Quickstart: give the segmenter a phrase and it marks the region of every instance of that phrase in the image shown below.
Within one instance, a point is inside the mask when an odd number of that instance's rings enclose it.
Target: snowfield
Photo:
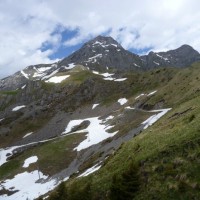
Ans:
[[[42,174],[42,172],[36,170],[29,173],[30,172],[25,172],[18,174],[12,179],[5,180],[4,182],[0,182],[0,190],[5,189],[11,191],[16,191],[15,193],[9,196],[5,195],[1,195],[0,198],[2,200],[27,200],[27,199],[31,200],[35,199],[44,194],[54,189],[60,182],[57,182],[55,179],[49,180],[46,182],[39,182],[39,180],[46,180],[48,177]]]
[[[108,126],[102,123],[105,121],[99,119],[99,117],[95,117],[93,118],[89,118],[78,120],[74,120],[70,121],[66,128],[66,130],[61,134],[66,134],[85,133],[89,133],[85,136],[88,137],[78,145],[74,150],[80,151],[89,147],[95,144],[97,144],[106,139],[110,137],[112,137],[118,132],[110,133],[106,132],[113,127],[112,126]],[[86,128],[79,131],[74,132],[70,133],[72,128],[75,126],[80,125],[83,121],[87,121],[86,120],[90,122],[89,126]]]

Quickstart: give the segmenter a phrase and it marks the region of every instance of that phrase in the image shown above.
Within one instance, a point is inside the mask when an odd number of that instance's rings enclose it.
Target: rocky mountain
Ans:
[[[177,49],[166,52],[156,53],[151,52],[145,56],[138,56],[127,51],[111,38],[99,36],[84,45],[81,49],[57,63],[47,65],[43,64],[30,66],[12,76],[1,80],[0,101],[0,199],[8,200],[47,199],[53,200],[62,199],[76,200],[83,199],[101,200],[112,199],[199,199],[199,165],[200,159],[199,154],[200,86],[200,70],[199,53],[191,47],[185,45]]]
[[[140,67],[142,63],[142,62],[139,56],[130,52],[126,50],[117,42],[112,38],[110,37],[99,36],[83,45],[83,47],[68,57],[62,60],[59,65],[69,66],[70,64],[71,63],[76,64],[80,64],[94,70],[100,70],[100,71],[112,68],[122,70],[127,70],[136,69]]]
[[[175,67],[182,68],[187,67],[193,63],[199,61],[200,61],[200,54],[190,46],[188,45],[183,45],[177,49],[168,51],[166,52],[162,52],[154,53],[156,52],[151,52],[147,55],[143,56],[141,56],[141,58],[144,62],[143,61],[145,69],[150,69],[160,67]]]
[[[154,68],[163,67],[177,67],[182,68],[186,67],[195,62],[200,61],[200,54],[190,46],[184,45],[177,49],[164,52],[150,52],[148,55],[142,56],[137,55],[126,50],[116,41],[112,37],[99,36],[86,43],[77,51],[73,53],[69,56],[57,63],[49,64],[42,64],[31,66],[26,67],[25,69],[18,72],[13,75],[0,80],[0,90],[14,90],[18,88],[22,87],[29,81],[42,80],[46,80],[57,73],[65,72],[71,69],[77,65],[81,65],[91,70],[95,70],[101,72],[111,69],[122,71],[128,71],[132,70],[137,71],[142,71],[149,70]]]

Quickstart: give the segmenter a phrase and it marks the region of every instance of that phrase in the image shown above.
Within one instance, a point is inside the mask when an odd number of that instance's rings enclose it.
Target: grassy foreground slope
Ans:
[[[116,199],[199,199],[200,197],[200,114],[200,64],[195,64],[194,66],[180,71],[179,73],[175,73],[174,77],[164,86],[160,89],[155,97],[150,99],[146,104],[153,104],[161,100],[164,102],[164,106],[172,107],[172,110],[162,118],[155,124],[144,131],[139,135],[121,146],[121,148],[107,159],[101,169],[95,173],[83,178],[75,178],[65,183],[60,185],[58,189],[52,193],[49,199]]]

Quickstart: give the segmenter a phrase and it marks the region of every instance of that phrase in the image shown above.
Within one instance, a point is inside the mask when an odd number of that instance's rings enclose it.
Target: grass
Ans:
[[[140,186],[140,191],[135,198],[138,199],[155,199],[156,197],[159,199],[179,199],[179,195],[181,195],[182,199],[186,199],[190,197],[197,197],[199,194],[198,186],[200,183],[200,177],[198,172],[200,168],[199,164],[200,160],[200,129],[199,125],[200,115],[200,108],[198,104],[200,97],[199,97],[179,106],[164,117],[154,125],[141,134],[122,146],[118,152],[107,161],[103,168],[93,175],[66,183],[68,187],[73,187],[74,183],[77,187],[81,187],[89,181],[91,182],[92,194],[94,199],[106,199],[106,196],[110,189],[113,175],[117,175],[118,176],[127,170],[132,161],[140,165],[139,174],[141,179],[143,180]],[[174,113],[181,112],[185,109],[192,106],[196,108],[195,109],[175,119],[170,118]],[[194,115],[195,117],[191,122],[190,119]]]
[[[72,188],[80,188],[89,183],[91,192],[91,199],[110,199],[109,194],[111,189],[113,177],[115,176],[119,177],[128,170],[132,162],[139,166],[139,176],[140,182],[139,191],[134,198],[139,200],[144,199],[199,199],[200,194],[199,190],[200,184],[200,177],[199,173],[200,169],[200,128],[199,124],[200,118],[200,108],[199,103],[200,99],[199,90],[199,64],[196,64],[190,68],[180,70],[170,70],[161,69],[158,71],[148,72],[138,79],[133,74],[133,79],[134,91],[131,92],[133,96],[137,95],[148,90],[158,88],[158,92],[149,99],[144,99],[144,104],[149,104],[154,105],[161,100],[164,100],[164,106],[169,107],[173,109],[163,117],[155,124],[147,129],[139,135],[128,142],[123,144],[120,149],[108,158],[101,169],[97,172],[87,177],[76,179],[72,179],[65,184],[67,188],[70,196],[70,190],[74,195],[80,191]],[[118,94],[114,93],[109,98],[111,102],[113,96],[115,101]],[[165,83],[158,84],[162,79]],[[139,81],[142,86],[137,86]],[[144,78],[148,73],[148,79]],[[165,77],[165,72],[169,75]],[[132,75],[128,75],[130,80]],[[148,82],[152,79],[152,83]],[[120,94],[124,92],[122,90]]]
[[[13,90],[15,91],[0,91],[0,95],[14,95],[18,94],[19,91],[17,90]]]
[[[72,135],[56,139],[52,141],[47,142],[28,149],[22,153],[13,157],[14,158],[0,167],[0,179],[5,179],[12,178],[15,174],[23,172],[24,170],[22,167],[25,159],[26,159],[34,155],[38,156],[38,162],[29,166],[28,170],[31,171],[36,170],[39,168],[44,174],[49,175],[53,175],[56,173],[60,172],[61,170],[66,168],[76,156],[76,151],[72,150],[85,138],[84,134],[75,134],[73,135]]]
[[[179,69],[165,68],[157,69],[142,73],[126,73],[122,76],[129,78],[123,84],[111,81],[106,81],[86,70],[81,71],[72,75],[59,85],[64,88],[68,84],[76,84],[84,89],[83,85],[90,77],[96,80],[91,88],[96,90],[94,98],[105,105],[109,105],[124,97],[131,99],[131,105],[137,103],[135,97],[140,94],[158,90],[157,93],[149,98],[142,98],[139,103],[145,106],[153,107],[162,101],[164,107],[172,107],[172,110],[163,117],[155,124],[128,142],[121,145],[120,149],[108,158],[99,171],[87,177],[76,179],[72,179],[66,183],[67,190],[74,199],[85,192],[85,186],[87,185],[90,191],[91,199],[109,199],[109,196],[113,181],[113,177],[117,176],[117,180],[126,173],[132,162],[138,166],[139,186],[139,193],[133,198],[138,199],[198,199],[199,195],[200,179],[199,170],[200,156],[200,128],[199,124],[200,118],[200,109],[199,68],[200,64],[198,62],[189,68],[178,70]],[[29,150],[15,158],[16,162],[22,164],[27,157],[33,155],[38,155],[39,159],[39,166],[45,173],[52,174],[59,171],[68,165],[73,157],[76,156],[72,150],[75,142],[82,140],[84,136],[75,135],[74,138],[60,140],[48,143]],[[138,124],[142,120],[148,116],[145,114],[138,115],[140,120],[132,121],[128,116],[135,113],[125,113],[126,121],[112,122],[121,129],[122,134],[124,134]],[[16,167],[9,162],[7,167],[2,168],[1,174],[10,175],[15,173]],[[100,155],[96,154],[88,162],[81,166],[80,170],[83,170],[95,163],[95,159]],[[74,90],[70,95],[75,95],[76,90]],[[69,155],[69,160],[66,160],[66,155]],[[51,160],[55,157],[55,162]]]
[[[142,111],[138,110],[124,109],[123,111],[119,111],[119,113],[117,113],[118,117],[117,117],[113,120],[110,122],[112,126],[113,125],[115,126],[109,131],[116,132],[114,131],[119,131],[119,134],[118,132],[117,137],[120,137],[127,134],[128,132],[137,127],[140,126],[141,123],[151,116],[152,116],[152,113]]]
[[[40,115],[42,116],[38,116],[38,118],[32,119],[27,119],[20,122],[16,124],[11,127],[11,131],[9,133],[6,137],[1,135],[0,136],[0,143],[1,147],[8,146],[8,145],[13,143],[19,140],[26,134],[30,132],[34,132],[38,130],[42,127],[48,122],[49,118],[50,117],[46,116]],[[4,124],[8,124],[9,125],[12,121],[14,119],[10,118],[6,118],[4,122]],[[20,118],[20,113],[18,115]]]

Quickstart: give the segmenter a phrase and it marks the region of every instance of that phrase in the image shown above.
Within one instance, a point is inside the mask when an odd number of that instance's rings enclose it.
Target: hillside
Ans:
[[[84,45],[81,49],[59,62],[49,65],[30,66],[20,72],[1,80],[0,105],[0,199],[33,199],[47,197],[52,200],[59,199],[174,199],[198,199],[199,195],[199,128],[200,108],[198,104],[200,96],[199,80],[200,68],[199,55],[193,48],[185,45],[176,50],[158,53],[151,52],[146,56],[139,56],[126,51],[123,47],[111,38],[99,36]]]

